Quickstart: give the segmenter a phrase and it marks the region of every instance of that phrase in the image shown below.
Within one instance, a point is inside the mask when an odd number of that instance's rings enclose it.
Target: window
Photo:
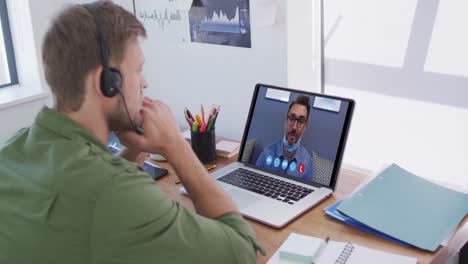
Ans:
[[[12,85],[18,83],[18,79],[17,75],[15,59],[10,27],[8,16],[6,0],[0,0],[0,64],[0,88]]]

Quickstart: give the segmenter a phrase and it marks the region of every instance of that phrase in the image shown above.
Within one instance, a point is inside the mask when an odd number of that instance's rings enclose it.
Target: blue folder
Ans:
[[[395,238],[399,239],[416,247],[434,252],[440,245],[455,229],[468,212],[468,194],[443,187],[411,173],[393,163],[365,186],[342,202],[336,209],[341,213],[359,222]]]
[[[372,228],[350,218],[345,215],[342,214],[338,211],[336,209],[341,203],[344,199],[343,200],[339,200],[333,204],[328,207],[324,209],[324,212],[327,216],[345,223],[362,230],[377,236],[388,240],[396,243],[405,247],[412,247],[411,245],[405,242],[392,237]]]

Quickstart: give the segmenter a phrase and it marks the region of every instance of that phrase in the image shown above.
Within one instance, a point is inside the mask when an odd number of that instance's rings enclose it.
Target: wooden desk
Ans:
[[[249,220],[255,231],[259,241],[264,247],[267,252],[267,256],[258,255],[258,263],[266,263],[272,255],[292,232],[324,238],[328,236],[333,240],[355,243],[372,248],[392,253],[415,257],[418,259],[418,263],[432,263],[436,256],[441,255],[441,247],[437,252],[433,253],[414,248],[406,248],[397,244],[375,236],[335,220],[330,219],[323,214],[323,209],[337,200],[342,198],[354,190],[367,175],[361,174],[348,170],[342,170],[338,182],[337,188],[333,196],[327,199],[286,226],[281,229],[277,229]],[[166,162],[159,162],[158,165],[169,170],[168,175],[161,178],[157,182],[161,189],[167,193],[171,198],[179,202],[188,208],[195,210],[191,201],[187,196],[179,194],[178,190],[182,184],[174,184],[177,177],[171,166]],[[216,170],[223,167],[236,160],[236,157],[228,159],[218,157]],[[462,223],[468,222],[468,216]]]

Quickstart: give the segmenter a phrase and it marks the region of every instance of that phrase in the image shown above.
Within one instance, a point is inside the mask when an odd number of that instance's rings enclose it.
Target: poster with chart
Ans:
[[[158,39],[159,42],[180,43],[185,43],[190,42],[188,12],[191,6],[192,0],[158,0],[154,1],[134,0],[133,4],[135,16],[143,23],[147,31],[149,37]]]
[[[232,46],[236,47],[251,48],[250,6],[248,0],[193,0],[189,13],[190,33],[190,38],[192,42]]]

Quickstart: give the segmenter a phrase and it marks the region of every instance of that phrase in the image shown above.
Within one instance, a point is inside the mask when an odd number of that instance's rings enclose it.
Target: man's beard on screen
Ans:
[[[292,129],[287,135],[286,140],[287,138],[288,140],[291,135],[292,136],[294,137],[294,141],[290,143],[292,144],[290,145],[293,145],[298,142],[300,141],[300,137],[297,132],[298,132],[297,129]],[[288,141],[288,145],[289,143],[289,139]]]

